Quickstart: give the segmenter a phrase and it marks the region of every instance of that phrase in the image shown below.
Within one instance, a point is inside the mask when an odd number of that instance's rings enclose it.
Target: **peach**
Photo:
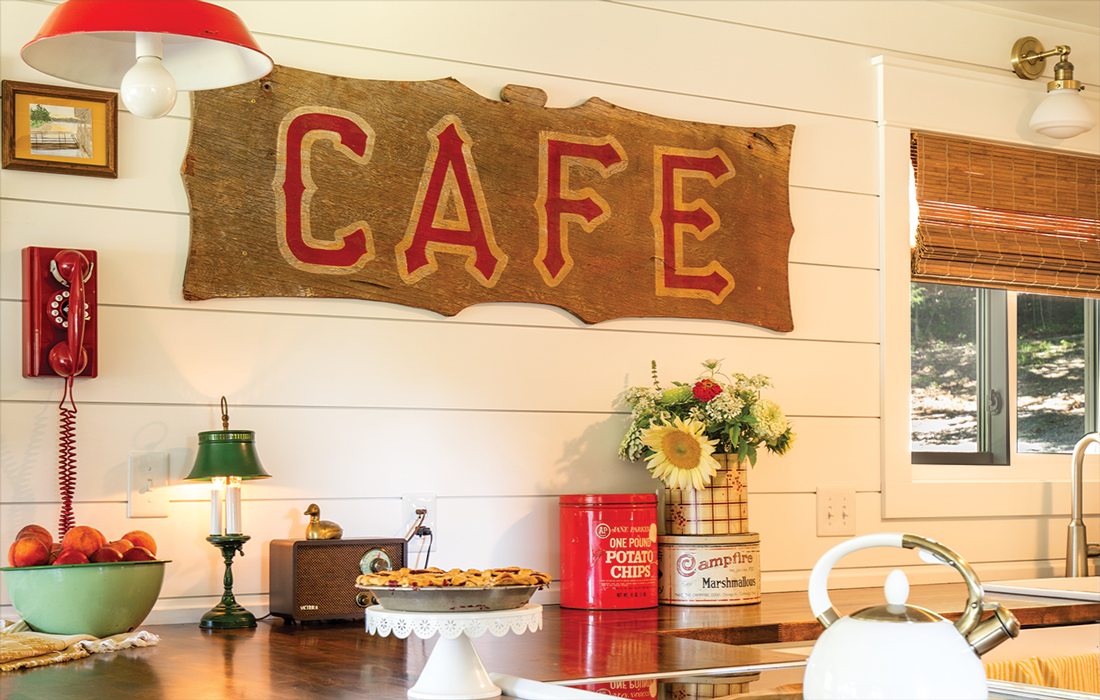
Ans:
[[[51,545],[50,551],[49,564],[53,564],[56,559],[59,555],[62,549],[60,543],[55,543]]]
[[[85,564],[89,563],[88,557],[80,551],[72,549],[63,549],[53,563],[54,565],[73,564]]]
[[[140,530],[136,530],[127,533],[120,538],[128,541],[136,547],[143,547],[148,550],[151,554],[155,555],[157,551],[156,541],[149,533]]]
[[[68,531],[61,542],[63,549],[74,549],[89,557],[106,544],[106,539],[100,531],[90,526],[76,526]]]
[[[17,540],[29,534],[36,536],[43,540],[45,544],[49,547],[53,544],[52,534],[44,527],[36,524],[32,524],[24,527],[18,532],[15,539]]]
[[[134,546],[129,540],[121,539],[107,543],[107,546],[117,550],[121,554],[123,554]]]
[[[123,554],[113,547],[105,546],[95,552],[89,559],[91,562],[100,563],[118,562],[123,560]]]
[[[144,547],[139,546],[135,546],[123,555],[123,560],[128,561],[151,561],[155,560],[154,554]]]
[[[8,554],[9,564],[14,567],[23,567],[44,565],[49,563],[50,547],[35,535],[27,535],[12,542]]]

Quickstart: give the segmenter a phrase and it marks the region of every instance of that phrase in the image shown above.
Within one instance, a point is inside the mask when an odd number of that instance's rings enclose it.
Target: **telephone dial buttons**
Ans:
[[[56,293],[51,300],[49,313],[55,323],[60,325],[65,329],[69,325],[67,319],[69,290]],[[91,319],[89,305],[86,301],[84,304],[84,320],[87,321]]]

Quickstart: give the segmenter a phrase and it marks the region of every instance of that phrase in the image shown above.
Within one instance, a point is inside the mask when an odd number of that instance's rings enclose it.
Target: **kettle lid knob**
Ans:
[[[910,585],[904,572],[900,569],[893,569],[887,577],[884,587],[885,597],[890,608],[899,608],[904,607],[907,601],[910,590]]]

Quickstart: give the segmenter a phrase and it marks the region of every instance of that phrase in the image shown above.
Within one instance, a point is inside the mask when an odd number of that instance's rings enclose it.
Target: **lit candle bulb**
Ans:
[[[211,490],[211,498],[210,535],[221,535],[225,534],[223,526],[223,511],[222,498],[225,488],[225,477],[216,477],[211,480],[212,485]]]
[[[226,494],[226,534],[242,534],[241,501],[241,481],[240,477],[229,477]]]

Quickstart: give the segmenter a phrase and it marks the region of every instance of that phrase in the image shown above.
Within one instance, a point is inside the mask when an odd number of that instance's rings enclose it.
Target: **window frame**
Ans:
[[[878,85],[877,139],[879,156],[880,300],[880,324],[882,512],[884,519],[981,517],[988,516],[1068,515],[1071,509],[1069,456],[1020,454],[1008,465],[918,464],[911,460],[909,414],[910,381],[909,248],[910,215],[909,206],[910,129],[921,129],[1034,146],[1038,137],[1020,132],[1017,116],[1034,107],[1030,86],[1013,76],[899,56],[879,56],[872,59]],[[1084,503],[1100,503],[1100,455],[1089,453],[1085,458]],[[1097,130],[1089,134],[1052,145],[1068,151],[1096,153]],[[966,96],[966,110],[942,110],[939,105]],[[1051,533],[1051,551],[1061,551],[1062,530]],[[1010,386],[1014,386],[1016,368],[1015,353],[1008,354]],[[1013,329],[1016,323],[1015,302],[1009,301],[1006,322]],[[1015,448],[1015,419],[1009,423],[1010,444]],[[1043,139],[1043,147],[1052,147],[1050,140]]]
[[[1010,337],[1007,321],[1007,292],[1002,290],[975,288],[977,293],[976,348],[978,415],[977,451],[971,452],[922,450],[910,451],[913,464],[1005,465],[1009,463],[1009,406],[1013,405],[1013,392],[1009,389],[1014,385],[1009,382],[1007,360],[1010,348],[1014,345],[1014,335]],[[993,411],[991,392],[998,392],[1003,406],[1000,411]]]

